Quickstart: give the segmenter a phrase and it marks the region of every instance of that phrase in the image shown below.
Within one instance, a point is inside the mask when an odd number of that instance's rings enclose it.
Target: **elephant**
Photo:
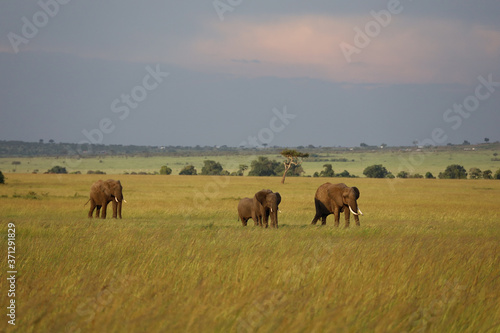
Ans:
[[[251,198],[246,197],[246,198],[241,199],[238,205],[238,212],[239,220],[241,220],[243,226],[246,226],[249,219],[252,218],[254,221],[255,226],[257,226],[258,225],[257,220],[252,216],[255,216],[253,209],[254,205],[253,204],[253,199]]]
[[[281,201],[281,195],[277,192],[273,192],[267,188],[267,190],[263,189],[255,194],[253,198],[253,206],[252,217],[255,222],[262,227],[268,228],[268,223],[269,215],[271,218],[271,227],[278,228],[278,218],[277,214],[279,210],[279,205]]]
[[[122,190],[122,186],[119,180],[108,179],[107,181],[99,180],[97,181],[91,186],[90,197],[89,201],[91,202],[90,209],[88,215],[89,218],[92,218],[93,212],[96,208],[96,218],[99,218],[101,206],[103,210],[101,216],[102,220],[106,218],[106,212],[108,203],[112,201],[113,209],[113,218],[117,218],[118,215],[121,220],[122,216],[122,202],[126,202],[123,197]]]
[[[345,217],[345,228],[349,227],[350,221],[350,213],[354,214],[355,221],[357,226],[360,226],[359,215],[363,215],[357,204],[357,200],[361,194],[357,187],[349,187],[343,183],[333,184],[327,182],[318,188],[315,195],[315,203],[316,213],[311,223],[311,224],[315,224],[321,217],[322,221],[322,225],[326,225],[326,217],[331,214],[334,214],[335,222],[335,226],[338,227],[339,223],[340,213],[344,211]]]

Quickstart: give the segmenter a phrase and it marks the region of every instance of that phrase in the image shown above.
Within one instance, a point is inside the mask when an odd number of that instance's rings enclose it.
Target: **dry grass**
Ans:
[[[500,332],[500,258],[500,234],[499,217],[500,181],[400,180],[347,179],[339,180],[360,188],[361,228],[334,228],[332,216],[328,218],[326,227],[308,225],[314,216],[313,198],[316,188],[326,180],[315,178],[291,178],[282,186],[279,178],[159,176],[120,176],[127,202],[123,209],[123,220],[88,220],[85,204],[91,183],[99,178],[91,175],[30,175],[8,174],[8,184],[0,187],[1,226],[6,231],[8,221],[16,224],[18,329],[24,332],[124,332],[177,332],[337,332]],[[243,228],[237,220],[236,207],[239,199],[263,188],[280,192],[283,198],[278,230],[265,230],[251,226]],[[0,331],[8,327],[6,318],[0,322]],[[4,236],[0,248],[7,250]]]

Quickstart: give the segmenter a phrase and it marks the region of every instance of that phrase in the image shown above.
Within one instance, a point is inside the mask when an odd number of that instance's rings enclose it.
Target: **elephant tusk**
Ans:
[[[283,212],[279,209],[279,211],[278,209],[279,213]]]
[[[357,215],[358,215],[358,214],[354,212],[350,206],[349,205],[349,209],[352,214]]]
[[[117,198],[115,196],[115,201],[118,202],[119,202]]]
[[[128,202],[124,199],[123,198],[123,202],[127,203]]]
[[[273,209],[271,208],[270,210],[272,214],[273,210]]]
[[[363,215],[363,214],[359,208],[358,207],[358,211],[359,215]]]

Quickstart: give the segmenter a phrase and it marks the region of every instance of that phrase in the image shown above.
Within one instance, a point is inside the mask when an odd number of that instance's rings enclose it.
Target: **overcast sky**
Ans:
[[[4,1],[0,6],[0,140],[48,141],[52,139],[58,142],[151,145],[248,145],[293,146],[304,145],[339,146],[380,145],[410,145],[415,141],[433,144],[461,143],[465,140],[475,143],[500,140],[500,0],[410,1],[330,1],[277,0],[272,2],[241,0],[199,1],[97,1],[41,0],[37,1]]]

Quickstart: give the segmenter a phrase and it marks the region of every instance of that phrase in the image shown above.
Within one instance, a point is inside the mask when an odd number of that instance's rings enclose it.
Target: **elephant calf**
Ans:
[[[326,225],[326,217],[331,214],[334,214],[335,222],[335,226],[339,226],[340,213],[344,211],[345,217],[345,227],[349,227],[350,221],[350,213],[353,213],[357,227],[360,225],[359,219],[359,215],[363,215],[359,209],[357,204],[357,200],[360,195],[358,188],[354,187],[349,187],[342,183],[337,184],[325,183],[318,188],[315,195],[315,203],[316,213],[311,223],[311,224],[315,224],[321,217],[322,221],[322,225]]]
[[[279,193],[263,189],[255,194],[253,198],[245,198],[241,199],[238,205],[238,211],[239,219],[241,219],[243,226],[246,226],[249,218],[254,220],[255,225],[259,225],[262,227],[268,227],[268,221],[271,216],[271,227],[278,228],[278,219],[277,214],[279,210],[279,205],[281,201],[281,197]]]
[[[241,219],[243,227],[247,225],[247,221],[255,215],[253,212],[253,199],[251,198],[246,197],[246,198],[241,199],[238,205],[238,213],[239,219],[240,221]],[[258,226],[258,224],[254,218],[254,224]]]

